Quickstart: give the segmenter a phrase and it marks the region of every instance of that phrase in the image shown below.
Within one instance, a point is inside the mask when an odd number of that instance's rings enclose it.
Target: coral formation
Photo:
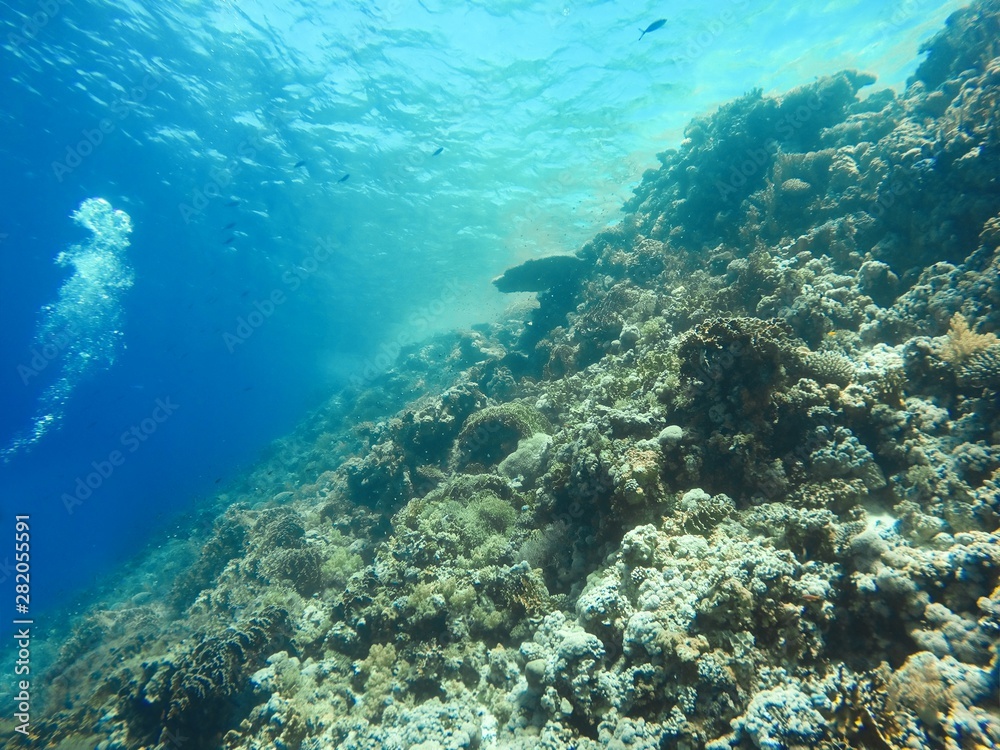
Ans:
[[[491,282],[503,293],[519,292],[539,292],[566,285],[573,285],[584,272],[587,265],[576,256],[557,255],[526,261],[520,265],[509,269]]]
[[[177,734],[195,748],[482,748],[593,750],[597,748],[985,748],[999,745],[1000,631],[1000,196],[997,190],[1000,3],[984,0],[952,16],[904,92],[857,93],[873,78],[849,70],[776,97],[755,91],[688,125],[685,141],[646,173],[618,224],[601,232],[568,262],[573,283],[551,285],[555,267],[524,264],[501,287],[540,291],[540,305],[527,321],[502,321],[406,347],[393,368],[335,399],[277,447],[243,484],[217,499],[218,514],[172,558],[190,562],[163,584],[158,556],[120,586],[130,598],[104,601],[83,616],[51,665],[50,709],[33,746],[56,747],[83,739],[103,749],[174,748]]]

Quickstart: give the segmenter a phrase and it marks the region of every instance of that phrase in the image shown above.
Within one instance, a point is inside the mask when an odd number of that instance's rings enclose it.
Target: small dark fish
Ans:
[[[219,477],[214,480],[214,484],[217,484],[222,481],[220,480],[223,478]]]
[[[438,147],[432,154],[432,156],[436,156],[440,155],[443,151],[445,147]]]
[[[648,33],[655,31],[663,27],[667,21],[667,19],[660,19],[655,21],[650,24],[643,30],[641,30],[641,35],[639,39],[640,40]]]
[[[237,222],[234,221],[229,223],[223,227],[223,230],[229,230],[235,227],[237,223]]]
[[[228,245],[232,243],[235,239],[235,237],[233,236],[229,236],[223,243],[224,245]]]
[[[303,167],[307,164],[305,160],[301,160],[297,162],[296,163],[293,168],[298,168]]]
[[[351,175],[348,173],[344,175],[338,180],[338,183],[343,183],[347,181]]]
[[[254,386],[247,386],[243,388],[243,392],[249,392],[249,391],[253,390]]]
[[[226,202],[224,205],[228,207],[234,207],[240,205],[240,200],[235,198]]]

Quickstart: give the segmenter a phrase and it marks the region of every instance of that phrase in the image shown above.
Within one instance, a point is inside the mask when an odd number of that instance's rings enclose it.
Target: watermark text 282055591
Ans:
[[[10,32],[7,37],[7,42],[11,47],[16,49],[27,44],[37,38],[43,29],[59,14],[61,5],[67,4],[70,0],[40,0],[30,12],[24,12],[22,16],[23,20],[17,32]]]
[[[154,71],[146,74],[138,85],[132,86],[127,95],[120,96],[110,106],[111,116],[103,118],[92,126],[81,131],[81,139],[74,144],[67,145],[63,159],[59,161],[53,161],[51,167],[56,180],[60,182],[77,168],[104,142],[106,137],[115,131],[120,123],[130,115],[134,108],[144,102],[151,92],[155,90],[161,81],[159,74]]]
[[[179,404],[173,402],[170,397],[156,399],[154,407],[148,416],[121,433],[119,442],[123,449],[113,449],[102,459],[92,461],[90,467],[91,471],[78,476],[71,492],[63,492],[60,498],[68,514],[72,515],[77,507],[81,506],[111,478],[118,468],[125,464],[129,454],[135,453],[179,408]]]
[[[30,517],[26,515],[16,515],[15,520],[15,610],[17,614],[12,623],[18,628],[14,635],[14,642],[18,648],[13,672],[20,678],[15,685],[17,692],[14,699],[14,707],[15,731],[27,736],[30,731],[31,697],[31,632],[33,620],[29,618],[30,596],[30,574],[31,550]]]
[[[29,515],[17,515],[15,519],[15,609],[19,615],[23,616],[27,615],[30,604],[30,545],[31,539],[30,534]]]

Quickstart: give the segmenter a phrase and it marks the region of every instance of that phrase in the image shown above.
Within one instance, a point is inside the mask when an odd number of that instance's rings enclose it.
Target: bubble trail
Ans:
[[[92,232],[92,238],[59,253],[55,260],[58,265],[73,267],[73,273],[60,288],[57,299],[41,308],[41,319],[33,341],[32,352],[58,352],[50,361],[58,369],[55,380],[48,384],[39,396],[37,409],[30,428],[16,436],[0,453],[6,463],[19,453],[29,450],[63,421],[68,403],[78,386],[91,377],[110,368],[124,347],[122,294],[134,284],[133,270],[124,257],[132,230],[131,218],[125,212],[113,209],[110,203],[100,198],[92,198],[84,201],[70,218]],[[39,361],[20,366],[19,373],[26,384],[51,363],[46,354]]]

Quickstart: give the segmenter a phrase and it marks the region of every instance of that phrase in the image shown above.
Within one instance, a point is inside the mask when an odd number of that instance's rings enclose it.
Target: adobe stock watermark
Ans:
[[[692,378],[689,382],[689,387],[695,391],[699,391],[703,396],[716,383],[737,364],[744,354],[744,344],[738,340],[727,342],[721,349],[711,352],[711,357],[707,348],[702,348],[697,361],[693,368]]]
[[[189,223],[202,214],[212,201],[223,196],[223,191],[234,183],[248,161],[254,160],[259,150],[263,148],[264,140],[262,134],[256,133],[245,138],[238,144],[235,155],[228,158],[223,166],[209,169],[209,180],[193,190],[189,201],[178,204],[178,209],[185,224]],[[281,118],[267,114],[265,118],[266,131],[277,132],[279,127],[284,124]]]
[[[178,209],[184,222],[188,224],[208,207],[211,201],[223,197],[223,190],[233,184],[238,176],[245,166],[245,160],[252,160],[256,157],[257,151],[263,144],[262,138],[258,135],[253,135],[241,141],[237,148],[237,155],[228,159],[222,167],[214,167],[209,170],[209,179],[203,184],[192,191],[190,202],[183,202],[178,205]]]
[[[799,442],[794,449],[790,450],[778,457],[784,469],[793,469],[796,465],[809,466],[814,461],[813,454],[818,450],[831,444],[832,440],[829,436],[834,435],[837,428],[833,419],[827,415],[823,415],[815,422],[803,441]],[[787,476],[767,476],[758,485],[758,491],[751,496],[754,503],[767,502],[774,502],[776,498],[788,494],[791,481]]]
[[[721,11],[716,17],[712,19],[683,46],[680,53],[676,58],[678,62],[689,64],[699,58],[714,45],[720,36],[737,22],[742,22],[746,15],[736,12],[746,10],[750,4],[750,0],[730,0],[729,6]]]
[[[881,219],[885,216],[886,212],[896,204],[897,199],[914,191],[915,187],[912,181],[906,180],[902,180],[897,177],[880,186],[873,208],[874,209],[868,213],[876,219]]]
[[[27,20],[20,26],[19,33],[12,32],[8,34],[7,40],[10,45],[17,48],[37,38],[40,33],[60,12],[60,6],[68,4],[69,0],[41,0],[35,6],[36,10],[27,16]]]
[[[6,583],[15,572],[15,567],[8,556],[3,559],[2,563],[0,563],[0,584]]]
[[[237,347],[242,346],[256,331],[262,327],[289,298],[286,292],[293,293],[329,259],[337,251],[330,238],[321,238],[311,252],[292,270],[285,271],[280,278],[285,287],[276,287],[262,300],[256,300],[252,303],[253,309],[245,315],[237,317],[233,331],[223,331],[222,340],[229,354],[235,353]]]
[[[391,0],[381,8],[382,3],[372,5],[366,12],[371,17],[380,21],[386,24],[390,24],[395,21],[403,9],[404,5],[400,0]]]
[[[59,183],[77,168],[102,145],[105,141],[131,113],[135,107],[143,103],[163,80],[156,71],[145,74],[140,84],[131,87],[127,95],[120,96],[109,106],[113,116],[103,118],[93,127],[81,131],[82,138],[74,145],[68,145],[62,161],[53,161],[51,167],[55,177]]]
[[[927,0],[902,0],[904,1],[896,4],[889,18],[880,24],[880,30],[897,29],[926,9],[928,4]]]
[[[550,8],[545,13],[546,22],[550,29],[555,29],[567,22],[571,16],[572,12],[568,5],[564,5],[559,8]]]
[[[406,318],[406,325],[391,340],[382,342],[374,356],[365,359],[358,374],[353,375],[348,379],[351,386],[360,387],[372,381],[389,370],[405,346],[419,341],[430,332],[432,324],[444,314],[447,309],[457,301],[458,295],[467,288],[455,279],[449,279],[433,299],[415,310]]]
[[[79,335],[78,321],[70,321],[64,329],[56,333],[48,340],[43,343],[36,343],[28,349],[31,356],[27,363],[23,362],[17,366],[17,371],[23,385],[27,386],[32,379],[39,376],[49,365],[53,361],[58,358]]]
[[[409,151],[397,160],[395,170],[387,172],[386,179],[397,186],[417,175],[439,158],[447,159],[447,138],[440,142],[431,138],[432,143],[440,148],[415,149]],[[458,121],[473,112],[477,116],[487,110],[490,101],[474,92],[462,97],[459,105],[451,118]],[[550,26],[554,27],[564,22],[569,18],[570,12],[567,7],[558,11],[546,14]],[[556,181],[564,187],[572,185],[571,170],[564,170]],[[503,119],[494,118],[496,127],[507,133],[513,133],[513,128]],[[561,197],[563,194],[550,187],[547,191],[547,197]],[[534,211],[536,218],[540,211],[533,202],[527,210]]]
[[[731,164],[729,178],[726,182],[717,179],[715,185],[721,198],[728,201],[731,194],[736,193],[753,177],[768,166],[773,158],[780,150],[780,141],[776,138],[768,138],[760,147],[745,149],[744,158]],[[808,123],[815,113],[821,110],[824,102],[820,93],[813,93],[805,102],[783,116],[775,127],[776,134],[783,140],[787,140]]]
[[[436,141],[432,141],[438,148],[413,149],[408,151],[397,160],[394,170],[386,173],[386,178],[393,186],[398,188],[417,175],[422,173],[434,160],[447,158],[444,144],[440,144]],[[484,106],[484,100],[477,94],[473,93],[461,99],[461,107],[453,119],[458,119],[471,112],[480,112]]]
[[[180,407],[169,398],[156,398],[149,416],[134,424],[120,434],[119,440],[121,447],[110,451],[103,459],[91,461],[92,471],[77,477],[72,492],[63,492],[60,498],[67,513],[72,516],[76,509],[87,501],[112,477],[116,470],[125,464],[129,455],[139,450]]]
[[[544,198],[557,201],[564,198],[573,185],[573,178],[569,170],[561,170],[554,180],[550,180],[543,185],[540,190],[535,192],[536,197],[540,192]],[[534,222],[540,219],[544,214],[542,201],[536,198],[522,211],[523,221]]]

